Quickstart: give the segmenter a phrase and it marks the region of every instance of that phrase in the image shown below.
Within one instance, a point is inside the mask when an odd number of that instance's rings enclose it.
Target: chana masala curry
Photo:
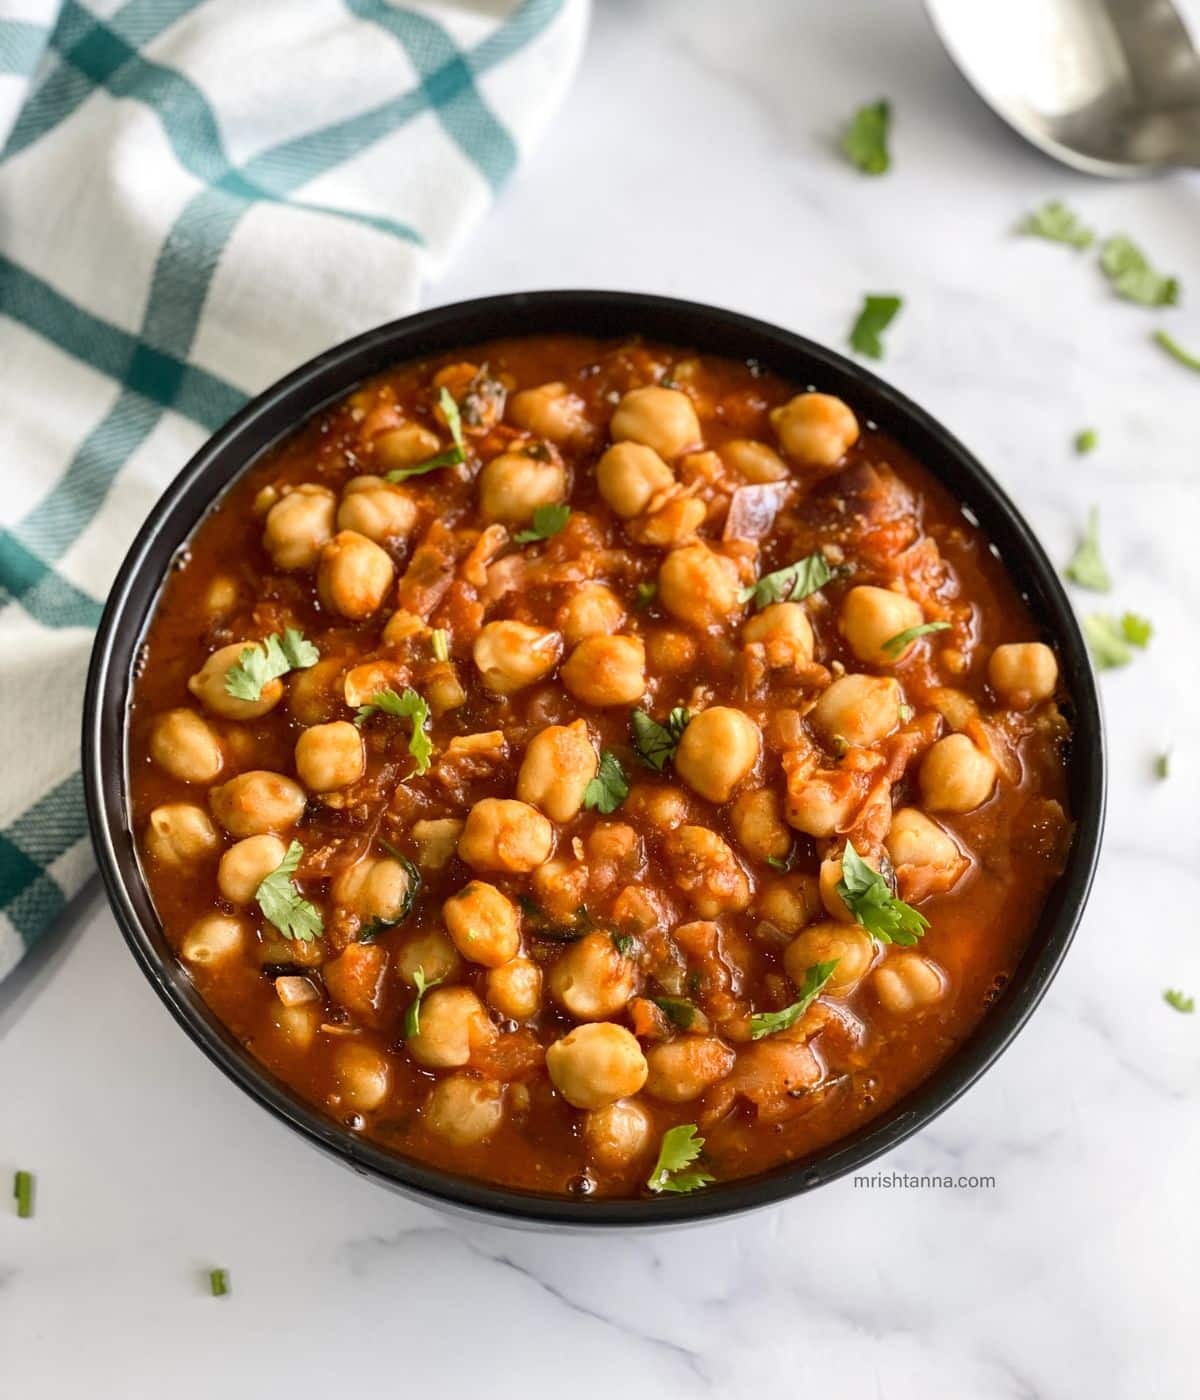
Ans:
[[[503,341],[395,368],[323,411],[245,472],[204,520],[167,580],[137,666],[128,739],[133,818],[147,878],[167,936],[207,1002],[257,1059],[324,1113],[399,1154],[456,1173],[534,1192],[617,1197],[700,1190],[801,1158],[859,1128],[929,1076],[984,1016],[1020,959],[1068,849],[1065,700],[1058,665],[981,531],[922,466],[839,399],[785,383],[759,367],[649,343],[553,336]]]

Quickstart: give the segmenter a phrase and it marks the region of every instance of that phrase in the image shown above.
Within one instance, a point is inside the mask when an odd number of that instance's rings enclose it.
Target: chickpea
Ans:
[[[512,902],[494,886],[482,881],[474,880],[443,903],[443,917],[448,931],[458,951],[469,961],[491,968],[498,967],[515,957],[520,947],[520,928],[518,912]]]
[[[343,703],[343,690],[341,676],[346,664],[345,658],[333,657],[320,660],[311,667],[292,674],[289,679],[287,701],[288,709],[293,719],[305,727],[322,723],[331,719]]]
[[[727,1076],[734,1067],[736,1052],[717,1037],[687,1035],[653,1046],[647,1053],[648,1075],[646,1081],[646,1092],[660,1101],[676,1103],[693,1100]]]
[[[629,440],[651,447],[664,459],[674,458],[686,450],[701,445],[702,433],[695,409],[690,398],[683,391],[655,386],[646,386],[629,391],[621,399],[611,421],[610,434],[614,442]]]
[[[911,642],[899,653],[886,653],[883,644],[905,631],[922,623],[923,615],[920,605],[907,596],[889,589],[862,585],[850,589],[843,602],[839,622],[839,629],[860,661],[879,666],[898,663],[912,646]]]
[[[239,662],[243,651],[253,648],[263,650],[261,642],[242,641],[220,648],[208,657],[199,671],[187,681],[188,689],[211,713],[226,719],[245,720],[259,717],[274,708],[283,695],[283,684],[278,678],[270,680],[263,686],[258,700],[244,700],[230,694],[225,687],[228,671]]]
[[[560,462],[532,457],[522,453],[506,452],[495,457],[484,466],[479,476],[479,497],[481,513],[485,519],[511,526],[523,525],[529,522],[537,507],[561,503],[567,496],[566,471]]]
[[[761,860],[786,858],[792,846],[792,835],[782,817],[782,804],[778,794],[767,787],[741,793],[735,800],[730,810],[730,821],[736,838],[749,855]]]
[[[384,1103],[390,1090],[391,1070],[389,1059],[385,1054],[371,1046],[351,1040],[339,1046],[334,1054],[333,1067],[337,1103],[354,1111],[367,1112],[377,1109]]]
[[[204,810],[192,803],[163,804],[151,810],[144,839],[145,851],[156,864],[173,867],[182,867],[210,857],[219,848],[220,838]]]
[[[707,517],[707,508],[703,500],[692,496],[676,496],[649,515],[627,525],[627,532],[636,542],[656,548],[670,548],[692,540]]]
[[[393,471],[418,464],[438,454],[442,447],[441,439],[427,427],[413,423],[406,423],[377,434],[372,440],[372,449],[376,463],[383,472]]]
[[[472,1053],[493,1044],[497,1033],[483,1005],[473,991],[463,986],[442,986],[427,993],[421,1004],[419,1034],[407,1038],[407,1050],[417,1063],[428,1068],[458,1068],[467,1064]]]
[[[589,637],[616,633],[625,621],[625,609],[620,600],[612,590],[602,583],[587,582],[575,588],[556,616],[556,623],[568,646],[574,646]]]
[[[434,870],[442,869],[454,855],[465,823],[457,818],[424,819],[414,823],[410,833],[418,849],[417,862],[423,869]]]
[[[824,921],[804,929],[786,948],[783,959],[786,972],[798,988],[803,986],[809,968],[820,962],[837,961],[837,965],[825,987],[826,994],[843,996],[851,993],[866,974],[875,958],[876,949],[872,937],[858,925],[832,921]]]
[[[501,966],[491,968],[486,977],[486,1001],[501,1015],[516,1021],[525,1021],[535,1015],[541,1007],[543,978],[540,966],[529,958],[519,955]]]
[[[634,442],[618,442],[605,451],[595,468],[596,483],[601,496],[614,512],[623,519],[631,519],[645,512],[653,499],[675,485],[675,475],[653,448]]]
[[[714,705],[693,717],[684,730],[675,755],[674,764],[677,775],[700,796],[711,802],[720,803],[728,801],[734,789],[753,769],[760,755],[762,744],[761,735],[756,724],[739,709]]]
[[[812,661],[814,653],[814,638],[811,624],[806,611],[799,602],[780,602],[768,606],[745,623],[742,629],[743,643],[763,645],[768,665],[772,667],[794,666]]]
[[[589,1160],[603,1171],[619,1171],[630,1164],[645,1152],[649,1144],[652,1126],[649,1115],[635,1100],[619,1100],[601,1108],[588,1111],[583,1126],[584,1140]]]
[[[390,539],[407,537],[416,525],[418,514],[416,503],[404,490],[375,475],[362,475],[354,478],[346,484],[335,522],[339,530],[355,532],[377,543]]]
[[[430,1130],[457,1146],[468,1146],[485,1140],[493,1134],[502,1122],[504,1111],[503,1087],[495,1081],[457,1072],[439,1081],[430,1092],[423,1109],[423,1118]]]
[[[347,868],[331,882],[330,893],[335,904],[355,915],[365,925],[392,926],[403,917],[412,895],[412,877],[400,862],[390,857],[376,857],[366,856]]]
[[[272,1009],[272,1020],[279,1039],[294,1052],[307,1053],[314,1043],[322,1018],[322,1011],[319,1005],[308,1003],[294,1006],[275,1005]]]
[[[645,693],[645,647],[640,637],[627,634],[612,635],[587,637],[577,645],[562,668],[561,675],[564,686],[578,701],[598,707],[635,704]]]
[[[221,575],[212,580],[205,595],[203,605],[204,612],[214,620],[221,619],[231,612],[238,601],[239,589],[237,581],[226,575]]]
[[[539,905],[555,918],[565,921],[570,919],[587,898],[589,879],[589,868],[580,862],[556,858],[538,867],[533,873],[532,880],[534,896]]]
[[[895,1015],[907,1015],[933,1004],[946,994],[946,981],[940,968],[929,958],[916,952],[893,950],[874,974],[871,982],[876,995],[883,1008]]]
[[[458,846],[458,855],[475,870],[528,873],[549,860],[554,844],[554,833],[550,822],[533,807],[522,801],[492,798],[484,798],[475,803],[469,813]]]
[[[653,671],[671,674],[687,672],[696,664],[698,649],[696,638],[683,630],[654,627],[648,631],[645,640],[649,665]]]
[[[245,905],[252,902],[262,880],[280,865],[287,851],[287,843],[272,834],[262,834],[241,839],[224,852],[218,866],[217,882],[221,895],[233,904]]]
[[[285,571],[310,570],[316,565],[320,552],[333,535],[336,504],[334,493],[326,487],[314,484],[301,484],[281,497],[269,510],[265,519],[263,543],[276,568]]]
[[[854,774],[834,769],[816,771],[806,778],[793,777],[788,783],[787,820],[794,829],[819,839],[828,838],[847,828],[862,804],[863,796]]]
[[[608,933],[598,931],[589,934],[567,948],[557,959],[551,968],[548,979],[549,993],[560,1006],[578,1021],[602,1021],[620,1013],[636,990],[638,977],[636,964],[619,952]]]
[[[539,680],[553,670],[561,656],[562,639],[558,632],[513,620],[488,622],[480,630],[473,643],[473,659],[487,688],[497,694],[508,695]]]
[[[796,872],[772,882],[761,889],[756,899],[755,913],[786,935],[794,935],[816,919],[822,908],[818,879],[809,873]]]
[[[777,452],[765,443],[750,439],[733,439],[718,447],[718,454],[725,465],[749,482],[755,484],[764,484],[783,480],[789,475],[789,469]]]
[[[701,541],[672,549],[661,564],[658,575],[658,600],[669,613],[680,621],[701,628],[724,624],[734,614],[740,611],[738,570],[732,559],[716,553]]]
[[[230,961],[242,955],[247,939],[247,929],[243,921],[237,918],[220,914],[210,914],[196,921],[184,936],[180,946],[180,956],[186,962],[195,966],[206,967]]]
[[[632,818],[640,818],[659,831],[666,831],[686,823],[689,813],[689,800],[683,792],[675,788],[639,783],[632,788],[623,809]]]
[[[517,780],[517,796],[521,801],[540,808],[552,821],[563,823],[574,817],[582,807],[587,786],[598,770],[598,759],[585,721],[579,719],[566,726],[547,726],[529,741]]]
[[[223,785],[209,789],[209,800],[213,815],[229,834],[239,838],[270,832],[279,832],[294,826],[303,814],[307,801],[306,793],[295,781],[280,774],[264,770],[254,770],[237,775]]]
[[[1045,643],[1005,643],[994,649],[989,659],[988,680],[1000,701],[1015,708],[1023,709],[1052,697],[1058,684],[1058,665],[1054,652]]]
[[[916,808],[906,807],[894,812],[886,840],[888,853],[894,867],[909,866],[928,866],[947,870],[956,868],[962,859],[958,846],[950,835],[937,823]]]
[[[322,793],[349,786],[362,778],[365,770],[365,758],[361,733],[350,721],[336,721],[306,728],[295,744],[295,760],[297,775],[311,792]]]
[[[588,1110],[600,1109],[637,1093],[646,1081],[647,1063],[638,1042],[629,1030],[610,1022],[592,1022],[575,1028],[564,1037],[550,1045],[546,1052],[546,1066],[552,1083],[567,1102],[576,1108]]]
[[[322,606],[351,620],[362,620],[377,612],[393,583],[395,572],[391,557],[377,544],[360,533],[344,529],[322,548],[318,570],[318,592]]]
[[[507,400],[508,414],[514,424],[537,437],[561,446],[565,446],[588,435],[589,427],[585,402],[562,382],[552,382],[517,392]]]
[[[900,721],[901,689],[895,678],[870,676],[865,674],[847,674],[838,678],[825,690],[810,716],[812,723],[830,740],[840,739],[852,747],[867,747],[877,742],[895,730]]]
[[[925,807],[931,811],[958,813],[970,812],[988,799],[996,781],[997,768],[994,760],[977,747],[966,734],[954,733],[939,740],[927,751],[920,766],[918,781]]]
[[[854,413],[843,401],[835,397],[818,393],[804,393],[794,397],[786,404],[774,410],[770,417],[784,451],[798,464],[826,468],[835,466],[859,438],[860,429]]]
[[[676,886],[686,895],[701,918],[714,919],[727,912],[739,912],[749,905],[751,897],[749,882],[728,845],[718,834],[704,827],[684,825],[669,833],[664,840],[664,852],[674,874]]]
[[[223,768],[224,759],[220,741],[206,721],[194,711],[186,708],[168,710],[157,717],[151,731],[149,748],[152,759],[171,776],[188,783],[212,783]]]
[[[419,968],[427,983],[444,981],[456,974],[462,966],[457,950],[448,935],[440,930],[427,930],[414,933],[405,939],[395,956],[395,965],[398,977],[411,986],[416,986],[416,973]]]

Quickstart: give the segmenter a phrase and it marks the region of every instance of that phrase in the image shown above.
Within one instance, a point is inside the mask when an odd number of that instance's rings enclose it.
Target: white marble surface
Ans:
[[[1070,176],[1019,144],[976,102],[942,56],[912,0],[833,0],[729,5],[726,0],[600,0],[579,86],[550,137],[430,301],[527,286],[591,285],[668,291],[731,305],[840,346],[863,292],[900,290],[908,300],[889,338],[885,373],[967,439],[1027,510],[1055,557],[1065,557],[1089,503],[1100,504],[1117,605],[1149,613],[1159,630],[1148,654],[1103,680],[1113,762],[1109,833],[1097,891],[1066,967],[1018,1044],[967,1098],[883,1165],[897,1169],[995,1175],[993,1191],[860,1191],[847,1182],[748,1219],[672,1235],[559,1238],[447,1221],[328,1164],[240,1096],[178,1032],[139,975],[99,900],[0,1008],[0,1183],[19,1165],[38,1171],[38,1216],[22,1223],[0,1205],[0,1395],[38,1397],[326,1397],[358,1385],[379,1393],[501,1397],[819,1394],[890,1399],[1193,1396],[1198,1390],[1194,1322],[1200,1287],[1200,1016],[1177,1016],[1160,999],[1166,985],[1200,992],[1200,876],[1192,801],[1200,766],[1191,718],[1200,681],[1194,626],[1200,583],[1190,512],[1200,506],[1199,383],[1147,344],[1160,316],[1111,300],[1091,260],[1008,232],[1024,209],[1058,195],[1103,231],[1126,230],[1184,280],[1187,303],[1168,320],[1200,348],[1200,182],[1194,176],[1124,187]],[[831,153],[831,139],[852,106],[885,93],[895,102],[895,171],[882,181],[859,178]],[[201,1272],[214,1264],[232,1271],[231,1297],[206,1297]],[[1078,460],[1069,441],[1083,425],[1099,429],[1101,449]],[[1167,744],[1175,749],[1171,781],[1155,784],[1150,759]]]

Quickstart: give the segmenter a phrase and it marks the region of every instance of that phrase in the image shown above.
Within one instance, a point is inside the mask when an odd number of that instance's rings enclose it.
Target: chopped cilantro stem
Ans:
[[[14,1184],[13,1193],[16,1203],[16,1212],[18,1217],[24,1219],[31,1218],[33,1214],[34,1175],[28,1170],[16,1170],[14,1177]]]
[[[881,334],[889,325],[903,305],[902,299],[895,295],[869,295],[865,297],[863,306],[852,328],[849,339],[850,345],[857,353],[876,359],[883,358],[883,345]]]
[[[209,1279],[211,1296],[216,1297],[226,1296],[229,1292],[229,1278],[227,1270],[220,1268],[210,1270]]]
[[[1153,336],[1154,341],[1170,355],[1181,365],[1195,372],[1200,373],[1200,355],[1193,354],[1184,349],[1165,329],[1158,329]]]
[[[1084,429],[1077,434],[1074,440],[1075,451],[1080,455],[1084,455],[1095,449],[1098,444],[1098,433],[1093,429]]]
[[[857,109],[842,141],[842,151],[850,162],[866,175],[878,175],[888,172],[891,163],[888,145],[891,111],[888,101],[883,99]]]
[[[1181,990],[1170,989],[1164,992],[1164,1001],[1179,1013],[1186,1014],[1192,1014],[1195,1009],[1195,997],[1185,995]]]

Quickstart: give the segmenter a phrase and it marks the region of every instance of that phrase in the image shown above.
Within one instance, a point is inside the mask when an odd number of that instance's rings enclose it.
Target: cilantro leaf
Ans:
[[[1059,201],[1052,201],[1027,215],[1017,227],[1017,233],[1063,243],[1078,249],[1084,249],[1090,246],[1094,239],[1094,232],[1082,225],[1075,214]]]
[[[584,807],[589,810],[596,810],[606,815],[616,810],[629,794],[629,785],[627,777],[618,758],[610,751],[605,750],[601,753],[597,775],[587,783],[584,793]]]
[[[655,1192],[688,1193],[710,1183],[716,1179],[700,1168],[688,1170],[699,1156],[706,1140],[697,1136],[696,1124],[685,1124],[671,1128],[663,1135],[657,1160],[647,1182],[649,1189]]]
[[[1164,1001],[1178,1012],[1185,1014],[1192,1014],[1195,1009],[1195,997],[1185,995],[1181,990],[1171,989],[1164,992]]]
[[[443,629],[439,628],[433,630],[430,637],[431,647],[435,660],[445,663],[449,658],[449,650],[447,632]]]
[[[751,1036],[754,1040],[788,1029],[793,1026],[808,1009],[827,984],[838,964],[837,958],[814,964],[807,969],[800,996],[797,1001],[780,1011],[753,1013],[750,1018]]]
[[[631,716],[631,730],[634,749],[646,765],[661,773],[674,754],[684,731],[691,718],[689,711],[682,707],[677,707],[670,712],[666,725],[660,725],[641,709],[633,710]]]
[[[462,463],[467,459],[458,405],[444,385],[439,391],[439,404],[446,419],[452,438],[453,446],[419,463],[394,469],[385,474],[385,480],[392,483],[400,483],[412,477],[425,474],[437,469]]]
[[[842,856],[842,873],[835,889],[857,922],[880,942],[911,946],[929,928],[929,922],[924,916],[892,893],[883,877],[861,858],[852,843],[848,841]]]
[[[425,993],[444,982],[445,976],[427,981],[422,965],[417,965],[413,973],[413,980],[417,994],[406,1010],[404,1018],[404,1032],[406,1037],[414,1037],[420,1033],[420,1006]]]
[[[1165,780],[1169,777],[1170,767],[1170,750],[1166,750],[1155,757],[1154,766],[1154,773],[1156,778],[1160,780]]]
[[[1127,610],[1120,619],[1121,633],[1125,640],[1140,649],[1145,649],[1153,634],[1153,626],[1148,619]]]
[[[571,515],[571,508],[565,504],[546,504],[537,507],[533,512],[531,528],[517,532],[513,537],[515,543],[526,543],[549,539],[563,530]]]
[[[1125,235],[1114,235],[1106,240],[1100,251],[1100,266],[1117,296],[1144,306],[1177,305],[1180,291],[1178,279],[1156,273],[1139,248]]]
[[[1082,627],[1097,670],[1116,669],[1129,664],[1132,659],[1131,645],[1143,649],[1147,646],[1153,632],[1152,624],[1146,619],[1132,612],[1126,612],[1119,619],[1109,614],[1093,613],[1082,618]]]
[[[611,935],[614,947],[621,956],[630,957],[635,951],[637,947],[637,938],[630,934],[615,934]]]
[[[234,698],[252,702],[260,699],[263,688],[270,682],[296,669],[306,669],[318,662],[320,654],[316,646],[307,640],[299,629],[286,628],[282,638],[274,632],[261,643],[249,645],[242,650],[237,661],[226,673],[224,684],[226,692]]]
[[[653,581],[639,583],[635,588],[634,605],[639,611],[648,609],[654,601],[657,595],[658,589],[657,583]]]
[[[280,863],[275,869],[265,876],[256,889],[255,898],[264,917],[287,939],[306,943],[314,941],[323,934],[323,921],[320,912],[308,901],[301,896],[292,878],[304,854],[304,849],[300,842],[293,839]]]
[[[911,643],[922,636],[949,629],[951,625],[948,621],[941,620],[919,624],[904,630],[883,642],[881,649],[892,660],[898,659]]]
[[[765,863],[770,867],[785,874],[791,870],[796,854],[796,849],[794,845],[786,857],[766,856]]]
[[[1154,341],[1170,355],[1181,365],[1195,372],[1200,372],[1200,355],[1193,354],[1184,349],[1165,329],[1159,329],[1153,336]]]
[[[1075,451],[1080,455],[1084,455],[1095,449],[1098,444],[1098,433],[1093,429],[1088,428],[1080,431],[1076,436],[1074,440]]]
[[[406,889],[399,908],[393,916],[387,918],[379,917],[372,920],[359,931],[357,941],[361,943],[372,943],[382,932],[403,922],[410,914],[423,883],[420,870],[408,856],[384,838],[377,837],[378,842],[393,859],[403,867],[407,880]]]
[[[1094,507],[1089,513],[1086,531],[1076,550],[1064,571],[1066,577],[1079,586],[1098,592],[1109,592],[1112,586],[1111,578],[1100,552],[1099,537],[1099,512]]]
[[[879,359],[883,357],[883,344],[880,335],[889,325],[903,305],[902,299],[895,295],[868,295],[864,299],[863,306],[850,333],[849,342],[852,348],[860,354]]]
[[[741,589],[738,596],[741,604],[753,599],[756,608],[760,609],[777,602],[802,600],[826,585],[835,576],[823,553],[819,551],[783,568],[769,573],[758,580],[756,584]]]
[[[410,718],[412,722],[412,734],[409,745],[409,751],[417,763],[416,773],[423,774],[429,769],[433,745],[425,729],[430,713],[428,705],[424,698],[409,686],[399,695],[391,688],[375,693],[370,703],[358,707],[354,723],[361,728],[373,714],[379,711],[398,718]]]
[[[865,174],[879,175],[887,172],[891,166],[888,145],[891,112],[889,101],[881,100],[857,109],[842,141],[842,150],[850,162]]]
[[[673,1024],[683,1030],[687,1030],[693,1025],[696,1015],[696,1008],[692,1002],[686,999],[664,996],[651,998],[655,1005],[659,1007]]]

